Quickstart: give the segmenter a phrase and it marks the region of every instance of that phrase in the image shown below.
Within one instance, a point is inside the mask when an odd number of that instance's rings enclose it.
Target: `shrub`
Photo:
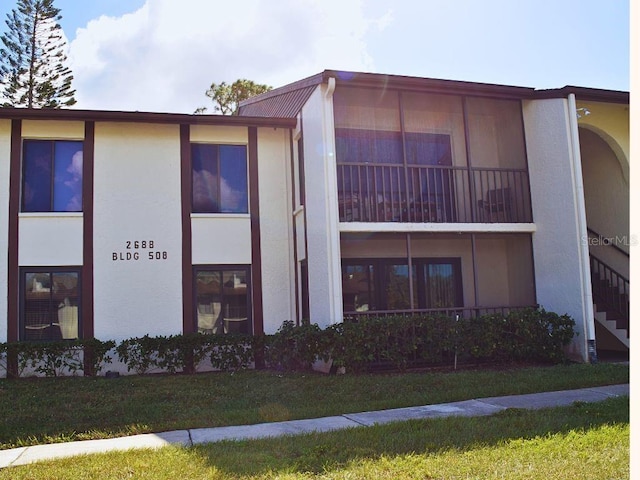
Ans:
[[[145,335],[144,337],[132,338],[123,341],[115,348],[120,361],[126,364],[128,371],[134,371],[138,374],[144,374],[155,368],[159,368],[158,354],[160,345],[165,337],[152,337]]]
[[[235,371],[249,368],[254,361],[254,350],[251,336],[240,334],[228,335],[211,335],[210,338],[210,359],[212,367],[224,371]]]
[[[9,372],[10,363],[17,367],[17,377],[29,369],[48,376],[57,376],[63,373],[75,374],[86,367],[85,374],[96,374],[112,360],[108,353],[113,349],[129,370],[142,375],[156,368],[173,374],[179,371],[194,373],[207,358],[215,369],[233,371],[261,364],[263,359],[268,367],[284,370],[308,370],[317,359],[332,360],[335,367],[345,367],[354,372],[383,367],[403,370],[412,365],[442,365],[453,360],[455,354],[463,362],[492,362],[503,363],[515,361],[559,363],[565,360],[564,349],[574,337],[574,321],[568,316],[531,308],[511,312],[507,315],[493,314],[470,318],[430,315],[367,317],[332,325],[322,330],[315,324],[296,325],[286,320],[274,335],[249,336],[243,335],[204,335],[197,333],[183,335],[130,338],[116,346],[114,341],[84,340],[75,342],[23,343],[0,344],[0,364]],[[79,354],[85,349],[85,367]]]
[[[116,344],[113,340],[103,341],[93,338],[89,339],[80,340],[79,344],[83,346],[85,355],[85,375],[98,375],[106,365],[112,363],[112,358],[109,354],[110,351],[115,348]]]
[[[309,369],[318,357],[322,356],[323,351],[322,332],[317,324],[305,324],[297,326],[291,321],[285,321],[276,333],[265,338],[265,358],[267,365],[273,368],[287,370],[300,370]]]

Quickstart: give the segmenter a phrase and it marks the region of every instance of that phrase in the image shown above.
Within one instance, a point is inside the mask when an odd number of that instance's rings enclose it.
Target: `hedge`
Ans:
[[[372,317],[332,325],[323,330],[314,324],[298,326],[287,320],[275,334],[252,337],[245,335],[211,335],[193,334],[154,337],[146,336],[124,340],[117,345],[112,341],[103,342],[93,339],[73,342],[21,343],[0,344],[0,366],[12,366],[11,376],[22,376],[30,372],[51,376],[71,374],[97,375],[111,363],[114,355],[133,373],[144,374],[153,371],[192,373],[202,369],[207,362],[215,370],[230,371],[262,366],[282,370],[307,370],[318,360],[332,361],[333,367],[344,367],[348,373],[382,368],[405,369],[412,366],[429,366],[477,363],[544,362],[557,364],[566,360],[564,349],[573,340],[575,322],[568,316],[531,308],[513,311],[506,315],[493,314],[472,318],[431,315]]]

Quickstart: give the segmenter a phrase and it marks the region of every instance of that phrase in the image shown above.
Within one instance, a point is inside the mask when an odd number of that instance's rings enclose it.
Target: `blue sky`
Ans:
[[[247,78],[276,87],[330,68],[545,88],[571,85],[629,91],[629,0],[239,0],[233,3],[202,0],[56,0],[63,17],[61,24],[70,43],[69,57],[77,91],[78,108],[190,112],[209,101],[203,93],[211,83]],[[15,3],[11,0],[0,3],[0,16],[4,19]]]

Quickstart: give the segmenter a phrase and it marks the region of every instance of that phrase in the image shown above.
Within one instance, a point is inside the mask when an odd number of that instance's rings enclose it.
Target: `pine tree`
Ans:
[[[9,30],[0,36],[5,48],[0,48],[0,97],[5,107],[50,108],[70,107],[76,103],[71,83],[73,79],[71,71],[66,65],[65,42],[59,22],[61,18],[60,9],[53,7],[53,0],[18,0],[17,5],[7,17],[6,24]]]

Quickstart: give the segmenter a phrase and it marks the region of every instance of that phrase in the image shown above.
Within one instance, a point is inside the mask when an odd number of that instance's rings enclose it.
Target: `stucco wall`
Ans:
[[[225,214],[192,214],[191,220],[192,226],[192,261],[193,265],[214,264],[236,264],[247,265],[251,264],[251,226],[248,214],[235,215]]]
[[[595,131],[601,135],[613,150],[623,167],[626,162],[626,175],[628,179],[628,174],[630,159],[630,133],[629,128],[630,122],[629,105],[619,104],[610,104],[598,102],[588,102],[578,101],[576,106],[580,109],[585,108],[589,113],[587,116],[583,110],[578,122],[579,126],[585,128]]]
[[[309,305],[311,322],[325,326],[342,320],[342,310],[339,236],[337,218],[337,189],[332,107],[331,100],[325,98],[326,84],[317,88],[305,105],[302,111],[304,152],[307,234],[307,252],[309,287]]]
[[[585,193],[585,203],[588,226],[603,236],[610,242],[628,253],[631,241],[629,223],[630,196],[629,183],[615,154],[606,141],[595,132],[581,127],[580,132],[580,144],[583,178]],[[605,242],[599,243],[597,239],[592,237],[589,249],[595,255],[627,278],[629,278],[629,259],[610,246],[606,246]]]
[[[21,213],[19,221],[19,236],[18,259],[20,266],[79,266],[83,264],[83,213],[53,213],[35,214]]]
[[[569,123],[576,114],[569,111],[567,99],[550,99],[524,102],[524,116],[532,200],[533,218],[537,228],[532,238],[538,303],[546,309],[562,314],[567,313],[575,319],[578,334],[573,345],[573,353],[586,361],[586,342],[593,333],[590,327],[588,336],[588,321],[593,325],[592,309],[586,299],[590,296],[590,286],[584,283],[584,267],[581,255],[585,233],[580,228],[580,202],[584,201],[576,192],[575,162],[579,162],[579,153],[574,150]]]
[[[182,249],[179,129],[177,125],[164,125],[97,123],[95,137],[94,230],[94,288],[95,334],[97,338],[119,340],[134,336],[179,334],[182,330]],[[147,247],[134,249],[134,241],[145,242]],[[127,260],[128,256],[137,254],[139,259]]]
[[[293,252],[293,228],[290,177],[289,135],[287,130],[260,128],[258,132],[258,167],[260,210],[260,237],[262,257],[263,320],[265,334],[274,333],[284,321],[295,319],[294,265]]]
[[[7,272],[8,258],[7,254],[8,250],[8,215],[9,193],[10,161],[11,120],[0,120],[0,183],[3,187],[0,190],[0,261],[2,266],[0,269],[0,342],[5,342],[7,339],[7,297],[8,279]]]

